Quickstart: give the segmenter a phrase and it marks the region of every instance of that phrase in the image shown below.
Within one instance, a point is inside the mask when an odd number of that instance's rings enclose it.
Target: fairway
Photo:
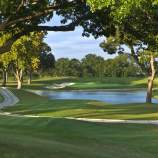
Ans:
[[[158,127],[149,125],[130,125],[110,124],[88,123],[63,119],[36,118],[27,118],[5,117],[0,117],[0,133],[1,131],[0,140],[0,147],[1,158],[42,158],[82,158],[111,158],[115,157],[120,158],[141,158],[139,157],[148,158],[156,158],[158,154],[157,148],[158,146]]]

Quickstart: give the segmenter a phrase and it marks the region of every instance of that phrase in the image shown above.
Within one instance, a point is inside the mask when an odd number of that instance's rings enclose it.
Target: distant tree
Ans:
[[[69,65],[69,71],[70,69],[69,75],[72,76],[81,77],[82,75],[82,69],[81,62],[79,60],[75,59],[71,59]]]
[[[58,76],[70,76],[81,77],[82,75],[82,67],[81,62],[77,59],[76,59],[61,58],[57,60],[55,66],[55,74]]]
[[[67,76],[86,77],[95,77],[99,78],[104,77],[134,77],[138,76],[143,75],[143,74],[139,66],[135,63],[134,59],[126,54],[122,54],[112,59],[109,59],[105,60],[100,56],[98,56],[94,54],[87,54],[80,62],[78,59],[74,59],[62,58],[58,59],[55,64],[55,75],[60,76]]]
[[[57,60],[55,64],[55,74],[58,76],[69,76],[70,68],[70,60],[67,58],[61,58]]]
[[[98,77],[102,77],[103,75],[102,69],[104,65],[104,59],[101,57],[94,54],[89,54],[85,56],[86,57],[82,59],[83,75],[85,76]]]
[[[141,70],[138,65],[134,62],[134,59],[125,54],[120,54],[122,55],[119,55],[113,59],[109,59],[105,61],[104,69],[105,75],[105,76],[112,77],[131,77],[143,75],[142,71]]]
[[[42,47],[42,49],[40,55],[40,64],[39,68],[42,73],[45,72],[51,72],[55,66],[55,58],[51,51],[51,49],[48,45],[44,43]]]

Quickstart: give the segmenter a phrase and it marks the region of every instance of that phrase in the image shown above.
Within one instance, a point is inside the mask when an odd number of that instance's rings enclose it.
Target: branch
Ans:
[[[30,21],[36,18],[40,18],[42,16],[46,16],[50,14],[52,12],[58,9],[61,9],[62,7],[66,7],[67,4],[70,8],[72,6],[77,2],[73,1],[71,1],[66,4],[57,4],[55,3],[48,6],[42,11],[34,13],[34,14],[27,15],[16,19],[16,18],[13,20],[11,22],[10,18],[11,19],[10,17],[6,22],[0,24],[0,31],[4,31],[7,28],[11,26],[17,27],[16,26],[16,24],[28,21],[29,19]],[[20,9],[19,7],[22,7],[23,3],[23,0],[21,3],[21,5],[20,5],[19,5],[17,10],[20,11],[18,10]],[[12,17],[16,17],[16,15],[13,16],[12,14]],[[19,13],[17,12],[16,12],[17,15]]]
[[[77,25],[71,24],[67,24],[69,25],[57,26],[37,26],[33,27],[33,30],[38,31],[53,31],[57,32],[62,31],[60,32],[64,31],[62,32],[70,31],[74,31],[76,26]]]
[[[30,15],[25,17],[21,17],[21,18],[13,20],[9,22],[10,19],[9,17],[9,20],[6,20],[8,21],[2,24],[0,24],[0,31],[4,31],[4,28],[5,30],[8,26],[9,27],[13,25],[16,26],[17,23],[24,22],[30,20],[34,20],[32,19],[36,18],[46,15],[50,14],[53,10],[54,9],[48,9],[47,7],[47,10],[42,12],[40,12],[36,14]]]
[[[131,50],[131,55],[134,59],[137,65],[139,65],[139,66],[144,73],[147,74],[147,70],[148,71],[144,64],[143,64],[139,61],[139,57],[138,54],[136,54],[133,46],[129,45],[129,47]]]
[[[81,20],[82,19],[78,20],[67,25],[59,26],[31,26],[27,25],[25,28],[25,30],[23,30],[19,33],[16,34],[6,41],[3,45],[4,46],[0,46],[0,54],[2,54],[10,51],[12,46],[14,42],[20,38],[22,36],[29,34],[30,32],[39,31],[64,31],[62,32],[67,31],[74,31],[76,26],[78,26]]]
[[[24,5],[24,0],[21,0],[21,1],[18,7],[17,8],[16,13],[20,11],[20,10]]]

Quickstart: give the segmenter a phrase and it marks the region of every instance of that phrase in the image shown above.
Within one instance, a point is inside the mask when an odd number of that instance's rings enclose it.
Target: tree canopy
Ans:
[[[89,17],[90,9],[89,7],[84,0],[30,0],[0,0],[0,36],[1,38],[4,33],[8,33],[10,34],[10,38],[9,38],[1,45],[0,49],[0,53],[3,53],[9,50],[14,42],[20,37],[34,31],[72,31],[74,30],[76,26],[81,25],[81,26],[86,25],[85,20],[90,18]],[[62,17],[60,25],[57,26],[52,24],[46,25],[45,23],[51,21],[49,20],[53,19],[56,14]]]
[[[147,99],[146,97],[147,102],[151,103],[152,91],[153,83],[155,76],[156,72],[155,67],[155,58],[157,53],[158,35],[158,0],[148,0],[150,1],[142,0],[103,0],[99,1],[95,0],[87,0],[90,6],[92,11],[95,12],[98,10],[102,10],[102,12],[109,10],[109,16],[112,22],[113,33],[108,36],[102,34],[107,38],[101,45],[105,51],[109,50],[110,53],[121,52],[125,52],[122,46],[123,44],[127,45],[130,49],[131,53],[135,60],[142,68],[144,70],[147,68],[146,72],[149,77],[148,82]],[[102,28],[107,27],[106,25],[102,25]],[[97,28],[96,33],[97,35]],[[98,17],[101,18],[103,17]]]

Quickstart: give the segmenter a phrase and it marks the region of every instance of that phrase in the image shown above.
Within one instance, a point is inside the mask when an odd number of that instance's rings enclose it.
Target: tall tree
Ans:
[[[32,82],[31,81],[31,75],[32,71],[38,68],[40,62],[39,59],[41,48],[43,43],[43,39],[44,35],[40,33],[31,33],[30,36],[24,36],[22,37],[14,43],[12,48],[10,52],[11,55],[12,53],[12,63],[13,71],[17,80],[17,89],[21,89],[22,85],[23,78],[23,74],[24,70],[27,70],[29,75],[29,78],[28,83]]]
[[[0,66],[2,70],[3,76],[2,74],[3,78],[2,85],[4,87],[6,87],[7,82],[8,78],[8,71],[11,65],[12,61],[14,57],[13,54],[9,53],[5,53],[5,54],[0,55]]]
[[[108,39],[106,43],[106,47],[109,45],[108,42],[112,44],[108,48],[111,52],[115,51],[115,47],[118,51],[119,47],[116,48],[116,44],[118,46],[125,44],[130,48],[132,56],[134,57],[136,62],[143,68],[141,69],[146,69],[146,63],[144,64],[143,62],[143,64],[139,62],[139,57],[138,52],[140,52],[140,50],[144,50],[143,46],[145,45],[148,47],[147,50],[153,53],[157,51],[157,48],[153,49],[153,47],[157,42],[156,37],[158,34],[158,21],[157,23],[158,15],[157,9],[158,7],[158,1],[154,0],[148,0],[150,1],[142,0],[133,1],[131,0],[119,0],[121,1],[113,0],[105,0],[101,1],[93,0],[87,0],[90,5],[92,10],[95,12],[100,9],[104,14],[108,9],[109,13],[108,15],[111,23],[105,25],[100,23],[99,24],[96,28],[94,34],[98,34],[98,27],[104,30],[107,26],[111,26],[113,30],[113,32],[108,35],[103,32],[102,36],[103,35],[109,38]],[[152,85],[155,74],[155,71],[154,71],[150,69],[152,73],[153,74],[149,77],[147,97],[146,101],[150,103],[151,101],[151,95],[152,89],[150,85]],[[149,68],[151,68],[154,66],[152,56]],[[103,20],[103,17],[98,17],[100,22]],[[138,46],[139,47],[137,50],[134,48]],[[111,35],[113,37],[110,39]],[[148,69],[148,64],[147,67]]]

